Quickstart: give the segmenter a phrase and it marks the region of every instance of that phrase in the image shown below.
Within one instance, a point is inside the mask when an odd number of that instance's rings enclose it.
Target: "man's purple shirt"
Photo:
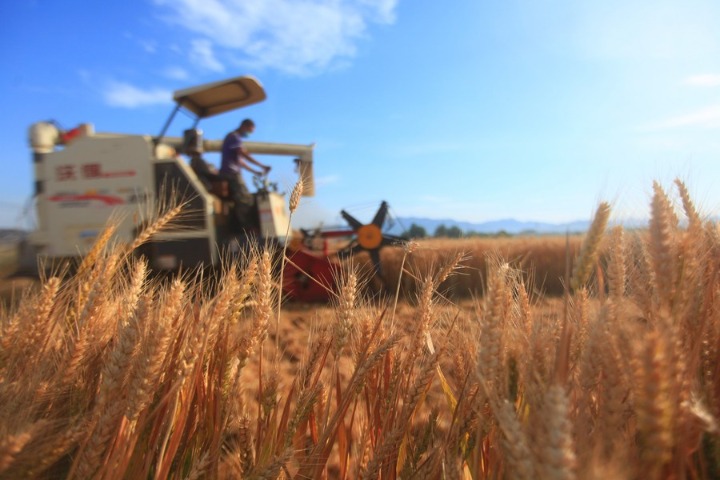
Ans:
[[[239,150],[242,145],[242,137],[236,130],[228,134],[223,141],[221,159],[220,173],[229,174],[241,174],[241,169],[239,157]]]

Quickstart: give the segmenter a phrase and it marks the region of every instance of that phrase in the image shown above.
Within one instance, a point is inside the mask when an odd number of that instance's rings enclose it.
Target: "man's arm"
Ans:
[[[261,175],[266,174],[271,170],[271,167],[263,164],[254,159],[247,151],[242,145],[239,150],[239,159],[243,167],[257,175]],[[260,173],[250,168],[248,164],[242,160],[244,158],[249,162],[261,168],[262,170]]]
[[[238,160],[240,167],[256,175],[261,176],[266,172],[263,170],[257,170],[253,169],[243,157],[239,157]]]

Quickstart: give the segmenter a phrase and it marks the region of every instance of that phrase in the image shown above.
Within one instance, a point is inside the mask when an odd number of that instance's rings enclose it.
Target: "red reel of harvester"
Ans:
[[[334,287],[340,263],[329,260],[327,248],[325,246],[322,253],[311,250],[306,246],[296,246],[288,256],[289,261],[286,266],[284,275],[283,290],[287,298],[302,301],[327,301]],[[384,284],[380,253],[382,246],[401,245],[404,239],[398,236],[383,233],[383,226],[388,213],[388,203],[383,201],[370,224],[364,224],[344,210],[340,212],[352,229],[318,231],[315,235],[321,239],[351,237],[350,243],[336,252],[333,258],[344,260],[363,251],[369,254],[375,276]],[[313,234],[304,231],[306,237]]]
[[[286,298],[304,302],[310,302],[327,301],[335,283],[334,279],[338,265],[330,261],[326,255],[309,251],[303,248],[287,252],[288,261],[285,266],[283,277],[283,291]]]

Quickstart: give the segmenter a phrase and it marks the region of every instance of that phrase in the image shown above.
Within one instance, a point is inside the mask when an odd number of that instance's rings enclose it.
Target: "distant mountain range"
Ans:
[[[496,234],[502,232],[514,235],[525,233],[543,234],[572,233],[581,233],[587,231],[591,221],[578,221],[563,223],[552,223],[529,221],[521,221],[514,219],[504,219],[478,223],[458,221],[451,219],[434,219],[418,217],[397,217],[389,232],[398,235],[410,228],[412,224],[423,227],[431,237],[439,226],[451,227],[456,226],[466,234],[472,232],[483,234]],[[637,228],[647,225],[647,220],[629,220],[621,223],[628,228]]]
[[[530,221],[521,221],[514,219],[504,219],[478,223],[459,221],[451,219],[435,219],[420,217],[396,217],[391,221],[386,221],[387,232],[396,235],[400,235],[414,224],[423,227],[429,236],[433,236],[438,226],[451,227],[458,227],[464,234],[475,233],[492,235],[504,232],[511,235],[526,234],[548,234],[583,233],[588,229],[591,221],[576,221],[564,223],[553,223]],[[0,228],[0,245],[15,244],[24,239],[27,233],[22,230],[7,228]],[[627,228],[642,228],[647,226],[647,220],[626,220],[620,223]],[[341,226],[340,229],[348,226]]]

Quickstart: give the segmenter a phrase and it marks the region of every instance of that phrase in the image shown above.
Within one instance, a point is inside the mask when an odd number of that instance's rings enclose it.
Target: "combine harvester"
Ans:
[[[252,76],[243,76],[177,91],[173,95],[176,105],[159,136],[95,133],[92,124],[84,124],[65,132],[52,122],[40,122],[30,126],[29,139],[33,151],[36,208],[38,229],[30,234],[23,250],[24,264],[37,268],[39,259],[45,264],[85,255],[111,218],[119,221],[115,237],[118,242],[131,242],[143,226],[137,212],[153,211],[159,205],[176,203],[180,197],[187,200],[187,213],[176,222],[179,228],[157,234],[140,251],[156,271],[172,271],[219,265],[224,255],[240,251],[251,242],[284,244],[288,232],[289,216],[285,195],[265,179],[254,178],[257,191],[254,195],[260,227],[234,223],[227,182],[202,176],[203,153],[220,151],[223,140],[204,140],[198,127],[199,120],[264,101],[266,95],[262,85]],[[398,240],[381,232],[388,209],[384,202],[371,223],[364,225],[346,212],[341,212],[351,229],[316,232],[312,238],[348,237],[349,244],[334,251],[314,251],[309,237],[288,244],[288,261],[283,288],[287,297],[303,301],[324,301],[333,287],[334,271],[341,259],[362,251],[369,251],[376,273],[381,273],[379,249]],[[313,163],[313,145],[243,142],[250,153],[291,156],[304,185],[303,196],[314,196]],[[176,114],[181,109],[194,117],[194,123],[180,138],[165,136]]]

